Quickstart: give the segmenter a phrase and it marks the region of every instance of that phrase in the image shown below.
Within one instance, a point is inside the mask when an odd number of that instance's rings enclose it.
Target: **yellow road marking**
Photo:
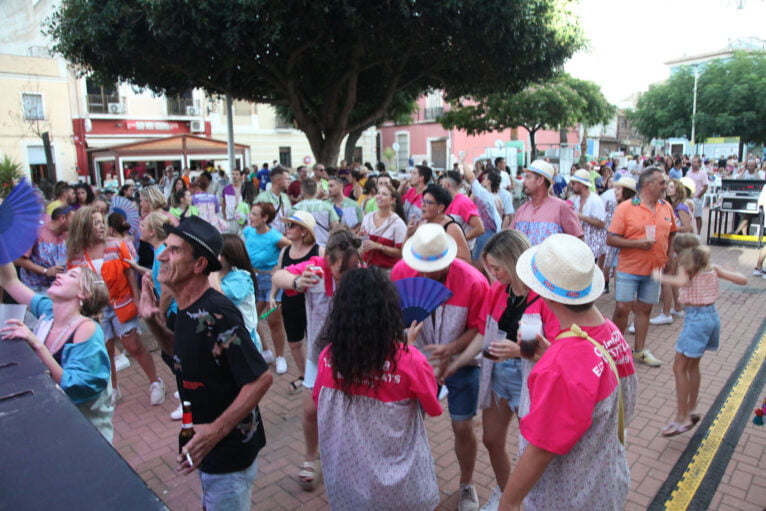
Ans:
[[[730,391],[719,412],[713,421],[705,437],[700,444],[681,479],[665,504],[665,510],[687,510],[717,452],[743,401],[747,391],[755,378],[766,356],[766,332],[760,339],[756,348],[751,355],[746,366]]]

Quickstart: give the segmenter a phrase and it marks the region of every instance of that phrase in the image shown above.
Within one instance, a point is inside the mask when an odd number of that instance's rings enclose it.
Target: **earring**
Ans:
[[[79,300],[79,306],[82,307],[83,305],[83,301],[81,300]]]

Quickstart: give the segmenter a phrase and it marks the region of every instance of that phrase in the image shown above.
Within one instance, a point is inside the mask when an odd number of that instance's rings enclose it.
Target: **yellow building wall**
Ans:
[[[44,132],[48,132],[51,140],[57,178],[72,181],[77,180],[75,152],[67,73],[64,61],[55,58],[29,57],[4,54],[0,54],[0,113],[0,155],[9,157],[21,165],[28,172],[30,165],[28,148],[43,145],[40,135]],[[21,95],[25,93],[42,95],[44,120],[25,120]]]

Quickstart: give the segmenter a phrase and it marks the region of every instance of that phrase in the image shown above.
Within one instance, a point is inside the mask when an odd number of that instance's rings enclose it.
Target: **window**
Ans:
[[[44,120],[45,118],[43,108],[42,94],[24,93],[22,95],[22,103],[24,114],[24,120]]]
[[[109,113],[109,105],[122,103],[118,94],[116,85],[108,86],[103,86],[99,85],[90,78],[86,78],[86,90],[88,113]]]
[[[396,133],[396,142],[398,143],[397,158],[397,165],[399,170],[407,169],[409,166],[409,157],[410,153],[409,142],[409,133],[406,132],[402,133]]]
[[[354,148],[353,161],[363,162],[363,149],[361,146],[357,146]]]
[[[292,167],[291,158],[291,147],[279,147],[279,157],[280,165],[288,168]]]
[[[433,90],[426,97],[426,106],[423,115],[423,120],[429,121],[435,120],[436,118],[444,113],[443,104],[443,92],[440,90]]]

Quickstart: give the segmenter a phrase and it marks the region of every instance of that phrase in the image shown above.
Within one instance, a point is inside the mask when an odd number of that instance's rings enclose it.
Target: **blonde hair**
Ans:
[[[83,255],[86,249],[98,243],[104,241],[104,239],[98,239],[93,229],[93,215],[97,213],[101,216],[101,212],[96,207],[90,206],[84,206],[75,211],[69,228],[67,242],[67,257],[70,262],[77,256]]]
[[[155,237],[160,240],[164,240],[167,238],[167,234],[162,226],[169,221],[167,217],[164,213],[158,211],[154,211],[145,217],[145,221],[148,226],[153,232]]]
[[[709,248],[704,246],[699,245],[683,250],[678,257],[678,265],[683,268],[691,279],[700,272],[704,270],[709,266],[710,252]]]
[[[143,188],[140,193],[140,198],[147,201],[150,205],[153,210],[157,210],[166,207],[167,203],[163,193],[158,186],[154,185]]]
[[[675,197],[668,197],[669,201],[674,207],[681,203],[683,203],[687,196],[687,190],[684,184],[678,179],[671,179],[670,182],[672,182],[674,186],[675,192]]]
[[[516,272],[516,264],[523,252],[532,246],[525,234],[517,230],[509,229],[503,230],[495,234],[488,240],[483,249],[481,255],[481,261],[486,267],[487,263],[487,256],[493,257],[506,271],[516,283],[521,283]]]
[[[701,244],[699,237],[695,234],[691,233],[681,233],[676,235],[673,241],[673,249],[676,254],[679,254],[683,251],[692,248],[700,246]]]
[[[86,296],[81,302],[80,311],[83,315],[94,319],[99,320],[102,311],[109,302],[109,291],[103,279],[88,267],[80,267],[80,283],[81,289]]]

